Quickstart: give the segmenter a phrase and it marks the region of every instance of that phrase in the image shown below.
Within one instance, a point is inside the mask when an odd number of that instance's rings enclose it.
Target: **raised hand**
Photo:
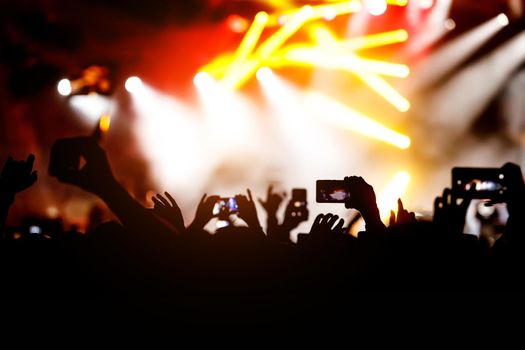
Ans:
[[[403,224],[412,224],[417,222],[417,220],[414,212],[410,212],[405,209],[402,202],[400,198],[398,200],[398,205],[397,218],[395,212],[391,210],[390,215],[389,226],[391,226]]]
[[[517,216],[525,214],[525,182],[520,167],[513,163],[507,163],[501,168],[504,175],[503,183],[507,189],[504,196],[504,201],[506,202],[509,215],[513,216]]]
[[[213,210],[215,205],[220,198],[218,195],[214,195],[207,197],[207,194],[204,194],[201,199],[197,208],[195,218],[189,228],[196,230],[202,230],[207,223],[214,217]]]
[[[295,206],[295,202],[291,199],[286,208],[285,215],[282,225],[283,229],[287,230],[288,232],[293,229],[297,227],[301,222],[308,220],[309,212],[306,207],[301,207],[299,208]]]
[[[31,154],[27,157],[27,160],[16,161],[10,156],[4,165],[0,174],[0,196],[10,201],[13,201],[16,194],[21,192],[30,187],[37,181],[37,171],[33,171],[33,167],[35,159],[35,155]]]
[[[359,211],[365,221],[367,230],[383,230],[385,227],[382,222],[380,217],[379,210],[377,206],[375,193],[373,187],[366,182],[362,177],[352,176],[344,179],[348,191],[350,195],[345,203],[345,208],[352,208]]]
[[[56,142],[52,147],[49,170],[49,174],[56,177],[61,182],[71,184],[79,187],[87,191],[98,195],[102,195],[113,188],[116,184],[105,152],[92,137],[76,137],[74,138],[62,139]],[[83,160],[86,164],[81,164]]]
[[[446,188],[443,192],[442,197],[437,197],[434,202],[434,213],[433,222],[436,227],[444,233],[452,235],[457,235],[462,234],[465,223],[465,216],[472,199],[467,196],[458,204],[459,197],[458,199],[450,189]]]
[[[311,238],[327,238],[340,236],[345,234],[346,230],[343,228],[344,224],[344,218],[339,219],[338,215],[329,213],[327,214],[319,214],[314,221],[311,228],[310,232]]]
[[[247,189],[248,197],[244,195],[236,195],[235,198],[237,202],[238,208],[238,216],[242,219],[247,223],[249,227],[256,229],[261,228],[256,209],[250,189]]]
[[[258,200],[261,205],[266,211],[268,215],[268,216],[273,215],[274,217],[284,199],[284,192],[283,194],[275,192],[273,192],[273,186],[269,185],[267,192],[266,200],[264,200],[260,198]]]
[[[153,212],[157,215],[162,218],[168,222],[179,232],[183,232],[185,229],[183,216],[179,206],[173,198],[168,192],[164,192],[165,198],[160,193],[152,197],[152,201],[154,202]]]
[[[32,170],[35,158],[34,154],[30,154],[27,158],[27,160],[16,161],[11,157],[8,158],[0,173],[0,234],[3,234],[3,229],[5,225],[10,207],[14,203],[15,195],[23,191],[33,185],[37,180],[37,172]]]
[[[158,244],[163,245],[168,234],[173,231],[139,203],[132,198],[113,176],[106,153],[98,144],[95,138],[83,136],[58,140],[52,147],[50,159],[49,174],[56,177],[61,182],[71,184],[101,197],[122,222],[143,245]],[[144,231],[150,233],[147,240],[142,239]],[[158,235],[158,240],[152,239],[153,235]]]

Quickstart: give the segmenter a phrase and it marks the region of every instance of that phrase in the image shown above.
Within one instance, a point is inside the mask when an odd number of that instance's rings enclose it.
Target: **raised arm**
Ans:
[[[3,235],[5,225],[10,207],[14,202],[16,194],[21,192],[32,186],[37,180],[37,172],[32,170],[35,159],[35,155],[31,154],[27,158],[27,160],[16,161],[10,156],[4,165],[0,174],[0,232]]]

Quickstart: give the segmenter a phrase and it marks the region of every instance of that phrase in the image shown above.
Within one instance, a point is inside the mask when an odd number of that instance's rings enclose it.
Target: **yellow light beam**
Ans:
[[[100,119],[99,123],[99,127],[100,131],[104,133],[108,131],[110,127],[111,117],[109,114],[103,114]]]
[[[408,40],[408,31],[402,29],[392,31],[375,34],[368,35],[360,37],[347,39],[339,42],[339,46],[343,49],[352,50],[360,50],[364,49],[371,48],[404,42]]]
[[[389,219],[391,209],[397,214],[397,200],[403,196],[406,192],[408,185],[410,181],[410,175],[405,171],[399,171],[394,177],[387,185],[379,195],[377,200],[378,206],[380,213],[381,218],[386,225]]]
[[[389,128],[361,113],[354,110],[318,92],[310,92],[306,94],[305,104],[308,106],[308,110],[312,111],[317,115],[322,115],[323,119],[362,135],[371,138],[390,144],[401,149],[406,149],[410,147],[411,141],[409,137]]]
[[[352,0],[329,4],[313,6],[309,6],[312,8],[312,19],[320,19],[329,14],[337,16],[347,14],[359,12],[362,8],[362,3],[357,0]],[[294,17],[301,10],[295,9],[276,13],[271,15],[268,22],[270,26],[280,25],[280,18],[285,19],[284,22],[286,23]]]
[[[231,70],[220,82],[230,89],[236,89],[242,85],[253,74],[260,64],[266,60],[294,34],[311,18],[313,11],[311,6],[304,6],[293,18],[278,30],[264,42],[259,47],[254,54],[253,59],[244,61],[239,67],[239,69]]]
[[[235,55],[235,60],[239,60],[243,59],[247,57],[251,54],[257,44],[260,37],[265,27],[268,20],[269,16],[265,11],[260,11],[255,17],[249,29],[243,39]]]
[[[387,0],[387,4],[390,5],[398,6],[403,7],[407,5],[408,4],[408,0]]]
[[[291,49],[284,55],[283,59],[291,64],[293,63],[311,65],[324,68],[342,70],[354,73],[362,71],[401,78],[405,78],[409,75],[410,71],[406,65],[376,60],[361,58],[355,55],[336,55],[327,51],[320,49]]]
[[[372,73],[368,73],[355,71],[356,76],[360,78],[364,83],[385,99],[401,112],[407,112],[411,106],[409,101],[403,96],[385,80],[377,75]]]

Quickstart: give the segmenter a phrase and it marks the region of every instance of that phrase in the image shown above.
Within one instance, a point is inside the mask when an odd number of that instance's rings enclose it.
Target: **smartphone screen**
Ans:
[[[213,216],[217,216],[221,213],[234,214],[238,212],[238,206],[235,198],[234,197],[231,197],[227,198],[220,198],[215,205],[213,209]]]
[[[456,196],[460,197],[467,197],[475,199],[497,199],[505,193],[506,189],[504,182],[504,175],[500,168],[463,168],[457,167],[452,169],[452,189]]]
[[[307,201],[307,190],[305,189],[295,188],[293,189],[292,190],[292,196],[291,203],[292,201],[294,207],[297,208],[306,207]]]
[[[349,198],[349,194],[346,188],[344,180],[317,180],[316,185],[316,202],[321,203],[343,203]]]

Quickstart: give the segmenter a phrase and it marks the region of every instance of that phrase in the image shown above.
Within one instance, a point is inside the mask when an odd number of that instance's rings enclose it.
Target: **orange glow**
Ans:
[[[99,122],[99,127],[100,131],[105,132],[106,132],[109,130],[110,126],[111,118],[109,114],[103,114]]]

